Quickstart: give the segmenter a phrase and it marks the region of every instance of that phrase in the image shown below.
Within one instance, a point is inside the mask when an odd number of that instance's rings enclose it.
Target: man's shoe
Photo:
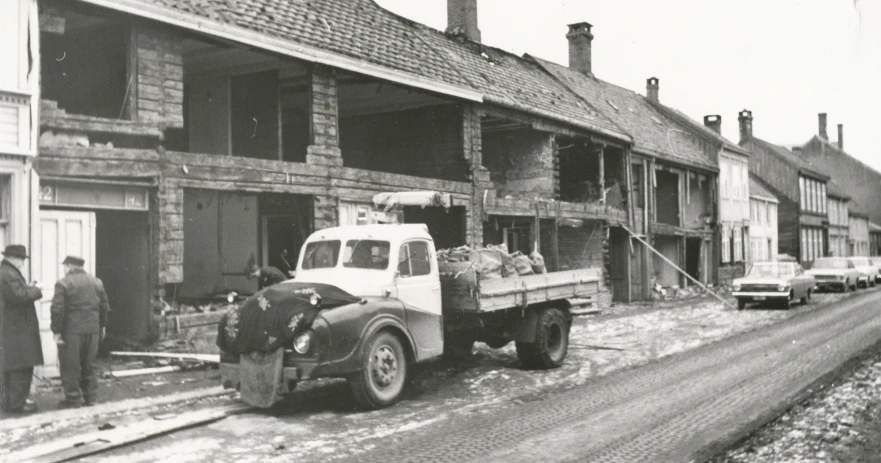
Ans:
[[[60,401],[58,405],[58,409],[80,408],[80,404],[77,402],[71,400],[65,399],[61,401]]]

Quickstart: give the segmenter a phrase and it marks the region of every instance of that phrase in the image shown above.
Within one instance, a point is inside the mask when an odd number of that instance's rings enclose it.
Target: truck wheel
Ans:
[[[516,347],[518,357],[523,365],[528,369],[549,369],[561,366],[567,354],[569,337],[569,323],[561,311],[555,308],[550,308],[539,312],[536,326],[535,341],[531,343],[517,342]]]
[[[355,400],[360,407],[370,409],[377,409],[391,405],[398,400],[405,386],[407,371],[406,357],[401,343],[398,338],[387,332],[381,332],[374,335],[369,342],[364,360],[364,369],[350,376],[349,381]]]

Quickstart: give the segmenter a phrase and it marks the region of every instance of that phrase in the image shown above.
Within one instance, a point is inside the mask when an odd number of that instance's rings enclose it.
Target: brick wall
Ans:
[[[445,105],[419,108],[410,110],[345,118],[340,121],[340,144],[345,166],[350,167],[458,181],[468,181],[469,162],[463,155],[462,108],[454,105]]]
[[[494,188],[489,170],[482,165],[482,143],[481,120],[474,105],[468,105],[463,108],[462,115],[462,140],[463,156],[470,169],[472,187],[471,208],[466,213],[466,226],[469,231],[467,235],[467,243],[471,246],[478,246],[483,244],[483,200],[484,193]]]
[[[338,95],[337,79],[332,69],[322,65],[314,65],[311,75],[311,143],[307,148],[307,164],[319,166],[339,167],[343,165],[342,153],[339,144]],[[327,179],[325,195],[313,195],[313,231],[338,226],[339,210],[339,196],[329,175]]]
[[[184,219],[183,215],[184,201],[184,191],[178,180],[164,176],[159,183],[157,207],[158,213],[158,233],[154,233],[154,244],[157,248],[159,284],[163,285],[169,283],[181,283],[183,279],[184,233]]]
[[[491,132],[483,134],[483,163],[490,172],[499,197],[510,196],[521,199],[532,199],[538,196],[544,198],[554,198],[556,193],[555,161],[556,155],[553,145],[552,136],[546,133],[530,130]]]
[[[129,63],[132,88],[129,111],[131,118],[143,122],[157,122],[173,128],[183,128],[184,123],[183,112],[183,46],[179,37],[168,31],[137,25],[132,27],[130,40],[132,56]]]
[[[601,293],[599,301],[600,305],[607,304],[611,301],[609,274],[608,224],[606,222],[585,220],[582,228],[560,227],[558,232],[559,270],[587,268],[601,268],[603,276],[601,283]]]

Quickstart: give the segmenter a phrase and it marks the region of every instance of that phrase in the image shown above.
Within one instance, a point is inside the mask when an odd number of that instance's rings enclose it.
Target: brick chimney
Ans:
[[[828,138],[827,125],[827,113],[819,113],[818,116],[819,132],[819,136],[823,139],[828,141],[829,137]]]
[[[752,112],[745,109],[740,111],[738,117],[739,125],[740,141],[746,140],[752,137],[753,131],[753,119]]]
[[[591,44],[594,37],[591,31],[592,25],[586,22],[581,22],[568,25],[569,30],[566,36],[569,43],[569,68],[586,75],[592,75],[592,71]]]
[[[837,125],[838,131],[838,146],[839,150],[843,151],[843,124],[839,124]]]
[[[655,77],[650,77],[647,81],[647,92],[646,94],[648,99],[653,100],[651,101],[659,102],[659,79]]]
[[[708,115],[704,117],[704,125],[712,130],[717,134],[721,135],[721,126],[722,120],[720,115]]]
[[[478,25],[478,21],[477,0],[447,0],[448,27],[446,31],[447,33],[464,35],[468,39],[475,42],[481,42],[481,34]]]

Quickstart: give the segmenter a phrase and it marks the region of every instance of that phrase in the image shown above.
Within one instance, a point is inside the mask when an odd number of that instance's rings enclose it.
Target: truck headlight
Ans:
[[[786,285],[778,285],[777,289],[779,292],[783,292],[788,290],[788,286]]]
[[[737,284],[736,284],[734,285],[733,286],[733,291],[738,292],[742,289],[741,285]]]
[[[299,335],[295,338],[294,345],[294,349],[297,353],[301,354],[305,354],[309,351],[311,343],[311,335],[307,332]]]

